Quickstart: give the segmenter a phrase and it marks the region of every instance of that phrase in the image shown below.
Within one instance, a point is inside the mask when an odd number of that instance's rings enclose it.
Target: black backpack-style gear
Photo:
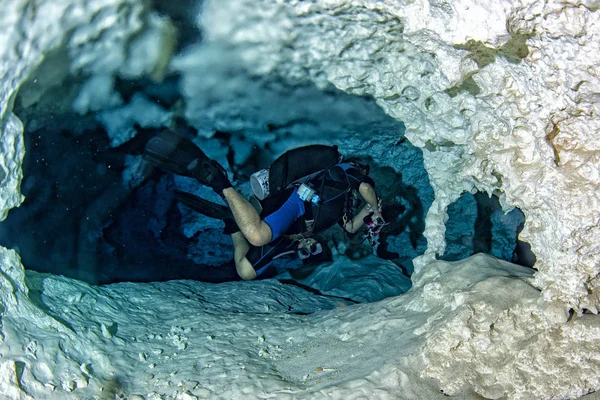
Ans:
[[[293,149],[288,151],[276,159],[271,165],[269,169],[269,180],[270,196],[287,189],[294,185],[298,185],[309,181],[341,162],[343,157],[339,152],[337,146],[317,145],[311,145]]]

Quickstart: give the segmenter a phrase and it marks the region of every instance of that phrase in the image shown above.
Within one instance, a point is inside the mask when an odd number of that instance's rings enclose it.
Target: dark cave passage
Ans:
[[[444,255],[437,258],[448,261],[458,261],[478,253],[488,254],[500,259],[524,266],[531,267],[535,264],[535,256],[531,251],[529,244],[518,239],[518,235],[523,228],[525,220],[524,214],[517,208],[507,213],[503,213],[498,197],[494,195],[490,197],[486,193],[478,192],[474,194],[465,193],[454,203],[449,206],[448,211],[449,219],[446,225],[446,250]]]
[[[404,125],[385,114],[370,98],[349,95],[331,87],[321,90],[311,84],[245,76],[238,66],[226,64],[204,83],[193,62],[170,71],[159,83],[147,77],[132,80],[121,76],[102,77],[101,83],[113,85],[110,100],[97,107],[93,104],[83,112],[75,106],[81,93],[95,89],[87,84],[96,76],[62,74],[62,80],[53,83],[56,94],[35,96],[35,86],[29,84],[16,100],[14,112],[24,121],[26,149],[22,190],[27,200],[0,225],[0,245],[19,250],[26,268],[71,277],[96,284],[130,281],[144,282],[187,279],[218,283],[239,279],[232,261],[232,239],[223,233],[223,222],[203,216],[175,201],[173,190],[184,190],[216,203],[222,201],[216,194],[192,179],[154,169],[140,157],[146,144],[160,129],[171,128],[193,141],[229,172],[235,188],[248,198],[251,194],[248,181],[251,174],[266,167],[287,149],[315,143],[338,145],[343,155],[356,157],[371,165],[371,174],[384,207],[383,214],[387,224],[372,247],[362,231],[350,236],[337,226],[317,236],[325,249],[321,257],[310,261],[282,258],[275,263],[277,273],[300,284],[323,272],[324,265],[337,265],[340,256],[361,265],[373,265],[372,258],[387,261],[391,272],[402,281],[396,289],[380,290],[390,296],[408,290],[413,269],[412,260],[426,251],[425,218],[434,197],[421,152],[404,137]],[[515,250],[517,213],[491,223],[498,207],[477,195],[474,201],[451,207],[447,235],[448,249],[443,259],[457,260],[479,251],[510,261],[522,261]],[[155,3],[156,10],[170,17],[178,29],[178,55],[202,41],[202,34],[181,7]],[[40,67],[41,72],[55,69],[57,61],[66,62],[66,50],[58,48]],[[190,89],[207,94],[195,99],[185,95]],[[235,81],[215,86],[218,79]],[[465,215],[476,217],[458,224]]]
[[[172,194],[175,189],[191,192],[212,201],[221,201],[215,194],[192,179],[154,169],[141,158],[144,146],[162,127],[142,127],[135,121],[127,121],[135,133],[132,138],[117,146],[105,126],[107,112],[118,118],[120,107],[126,108],[141,95],[170,114],[169,127],[192,139],[230,172],[237,189],[247,196],[249,192],[248,178],[254,172],[269,165],[283,150],[294,146],[295,136],[289,129],[321,129],[325,143],[337,143],[341,131],[348,135],[355,147],[361,145],[361,137],[346,126],[335,132],[330,121],[320,127],[317,117],[291,121],[287,124],[264,123],[262,130],[273,139],[265,143],[261,136],[215,130],[211,138],[202,138],[177,111],[181,108],[180,79],[175,74],[158,83],[143,79],[137,81],[115,80],[115,86],[124,105],[84,115],[68,112],[60,113],[47,103],[22,109],[18,98],[15,112],[24,120],[26,148],[22,191],[26,198],[22,206],[11,211],[7,220],[0,224],[0,244],[19,250],[26,268],[75,278],[96,284],[130,281],[145,282],[179,279],[190,279],[217,283],[239,279],[231,261],[232,249],[231,239],[222,233],[223,222],[205,217],[178,203]],[[333,262],[332,253],[343,252],[349,259],[359,261],[374,254],[395,264],[399,275],[408,276],[412,270],[412,259],[427,248],[423,234],[425,213],[433,197],[423,165],[421,152],[401,137],[394,145],[404,161],[402,173],[364,150],[356,155],[371,165],[378,192],[384,200],[384,215],[388,223],[375,248],[365,243],[362,231],[350,237],[337,227],[318,236],[326,250],[318,260],[301,262],[283,258],[276,263],[278,273],[290,272],[292,280],[300,281],[309,277],[321,264]],[[331,90],[321,93],[315,89],[299,88],[305,94],[312,90],[312,97],[327,104],[340,101],[339,112],[351,114],[357,109],[369,109],[373,117],[354,129],[366,137],[402,135],[403,126],[387,116],[369,99],[355,97]],[[371,132],[364,132],[365,124],[373,127]],[[67,80],[76,87],[80,80]],[[402,291],[408,289],[404,280]],[[287,275],[282,280],[291,281]]]

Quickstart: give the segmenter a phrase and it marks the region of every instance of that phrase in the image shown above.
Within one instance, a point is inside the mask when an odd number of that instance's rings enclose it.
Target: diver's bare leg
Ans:
[[[248,242],[242,233],[239,231],[231,235],[233,241],[234,251],[234,259],[237,273],[242,279],[247,280],[251,280],[256,279],[257,275],[252,265],[246,257],[250,246]]]
[[[259,214],[252,204],[236,191],[232,188],[227,188],[223,190],[223,196],[227,202],[233,214],[235,220],[244,236],[253,246],[260,246],[269,243],[272,237],[272,232],[270,226],[261,219]]]

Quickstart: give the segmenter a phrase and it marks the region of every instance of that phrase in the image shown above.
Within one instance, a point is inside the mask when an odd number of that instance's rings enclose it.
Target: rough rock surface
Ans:
[[[427,218],[428,253],[418,260],[412,289],[405,295],[366,305],[343,307],[306,316],[288,314],[295,306],[273,303],[278,287],[267,284],[232,285],[227,289],[176,283],[98,288],[62,278],[32,274],[26,279],[16,253],[1,249],[0,393],[11,398],[78,398],[106,393],[142,398],[324,397],[339,398],[435,398],[443,395],[525,398],[568,398],[600,389],[598,320],[600,256],[599,155],[600,30],[598,1],[431,2],[427,1],[265,1],[206,1],[202,22],[208,45],[228,49],[240,67],[253,75],[276,74],[287,80],[313,81],[320,89],[332,84],[351,94],[372,96],[389,115],[405,122],[407,139],[422,149],[435,197]],[[69,72],[106,73],[123,67],[138,71],[156,71],[128,63],[128,41],[147,24],[142,3],[126,0],[26,2],[2,1],[0,55],[0,114],[2,151],[0,157],[0,213],[2,217],[22,200],[19,191],[23,150],[22,125],[11,112],[16,93],[47,56],[62,46],[70,58]],[[435,253],[443,253],[446,208],[464,192],[477,189],[497,194],[506,210],[517,205],[527,216],[522,238],[530,243],[537,259],[535,276],[529,280],[528,270],[482,256],[456,263],[434,262]],[[53,76],[30,81],[30,101],[53,86]],[[370,148],[393,163],[391,143],[387,140],[372,144]],[[209,306],[198,299],[205,293],[226,297]],[[283,297],[293,302],[301,294],[294,290]],[[307,298],[298,309],[305,310],[312,300]],[[161,70],[161,58],[149,63]]]
[[[504,2],[500,5],[485,7],[465,1],[454,4],[419,1],[406,5],[400,2],[360,1],[294,2],[286,3],[260,2],[261,6],[242,0],[231,0],[226,6],[208,1],[202,18],[210,41],[235,47],[240,59],[256,74],[277,73],[287,78],[310,79],[323,88],[330,84],[350,93],[372,96],[387,113],[405,123],[407,139],[424,151],[425,162],[436,197],[428,215],[426,235],[429,241],[429,255],[423,258],[424,264],[434,252],[443,253],[445,209],[465,191],[479,190],[499,194],[506,209],[517,206],[525,213],[527,221],[521,237],[530,243],[538,261],[536,278],[546,300],[559,299],[571,306],[588,306],[588,293],[583,286],[596,275],[598,260],[594,257],[598,234],[598,195],[598,150],[594,133],[598,130],[597,108],[598,64],[598,4],[583,5],[579,2]],[[226,17],[232,9],[238,10],[236,19]],[[480,45],[467,46],[469,40],[484,42]],[[572,273],[574,266],[586,279]]]
[[[227,8],[209,2],[203,17],[211,41],[236,46],[241,59],[257,74],[276,73],[289,78],[310,79],[323,88],[330,84],[350,93],[373,96],[386,112],[406,123],[406,137],[423,150],[426,165],[436,197],[427,217],[428,254],[420,258],[416,267],[427,268],[435,253],[443,253],[446,207],[464,192],[478,190],[497,194],[506,210],[517,205],[527,217],[521,239],[528,241],[537,257],[535,282],[543,295],[535,305],[542,320],[532,325],[530,313],[514,317],[516,323],[535,327],[541,331],[557,328],[569,319],[569,313],[581,316],[585,309],[598,312],[598,244],[600,229],[598,213],[598,101],[598,21],[597,2],[509,2],[481,5],[465,1],[459,3],[343,1],[277,3],[261,2],[261,7],[242,0],[229,2],[238,12],[238,18],[226,19]],[[484,368],[480,353],[474,352],[470,360],[472,369]],[[448,369],[449,378],[444,385],[455,385],[460,370]],[[514,380],[499,376],[495,379],[519,392]],[[579,328],[583,337],[595,335],[584,323]],[[551,356],[541,359],[542,370],[551,369]],[[527,381],[542,378],[532,370]]]
[[[436,377],[435,365],[441,368],[451,361],[470,372],[468,360],[447,358],[447,340],[454,346],[474,325],[484,331],[489,321],[472,322],[473,309],[485,309],[487,318],[495,318],[517,300],[533,304],[539,292],[528,283],[532,270],[481,255],[456,263],[438,261],[420,273],[417,285],[404,295],[368,304],[350,306],[340,299],[331,311],[332,301],[275,281],[235,282],[216,285],[190,281],[176,281],[145,285],[125,283],[96,287],[67,278],[31,272],[25,276],[15,251],[2,250],[2,287],[7,295],[3,296],[0,390],[13,398],[79,399],[88,396],[138,396],[151,399],[236,398],[318,398],[442,398],[433,379],[418,376],[423,369]],[[464,395],[465,387],[447,386],[445,391]],[[425,355],[432,363],[424,366],[421,351],[428,344]],[[499,333],[508,328],[498,323]],[[459,322],[467,325],[456,331]],[[513,350],[507,341],[502,346]],[[492,286],[496,296],[489,296]]]

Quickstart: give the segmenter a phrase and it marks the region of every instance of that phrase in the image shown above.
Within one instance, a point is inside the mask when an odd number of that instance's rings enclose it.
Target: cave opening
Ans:
[[[565,116],[573,91],[568,82],[555,82],[556,62],[568,41],[555,34],[552,7],[532,17],[531,10],[469,6],[471,13],[456,9],[420,9],[390,4],[334,4],[330,2],[232,2],[242,7],[233,15],[218,2],[207,2],[206,30],[175,49],[163,74],[131,73],[132,62],[116,69],[93,60],[91,69],[77,69],[75,62],[91,58],[44,41],[54,26],[67,43],[73,33],[91,32],[89,44],[108,59],[126,47],[105,47],[111,36],[142,38],[128,26],[148,22],[132,0],[104,3],[60,2],[81,13],[74,21],[45,17],[44,1],[13,22],[22,60],[6,57],[24,70],[7,74],[10,101],[5,128],[6,164],[2,166],[3,217],[9,215],[0,227],[1,245],[20,250],[1,249],[4,294],[0,308],[3,390],[13,397],[230,398],[272,396],[293,398],[362,396],[427,398],[462,397],[576,397],[589,391],[590,356],[598,346],[594,339],[596,305],[593,276],[595,221],[588,218],[595,204],[586,191],[592,182],[588,173],[568,163],[570,152],[560,146],[573,131],[561,120],[560,142],[547,144],[547,115]],[[150,168],[141,157],[145,143],[165,126],[183,132],[226,168],[237,190],[248,196],[248,177],[288,149],[312,143],[339,144],[343,153],[370,163],[389,223],[376,251],[358,236],[333,229],[322,238],[329,261],[312,265],[281,259],[280,278],[251,282],[227,282],[225,265],[232,253],[220,221],[203,217],[175,201],[174,190],[183,190],[217,202],[219,197],[193,180]],[[538,32],[529,43],[533,55],[513,65],[501,57],[472,75],[480,91],[447,92],[471,70],[470,56],[452,45],[465,34],[486,34],[497,45],[523,21]],[[198,45],[204,33],[231,36],[223,41],[250,59],[237,65]],[[522,226],[539,258],[534,272],[535,256],[520,251],[519,232]],[[47,25],[29,26],[38,6]],[[491,24],[463,24],[483,14]],[[586,22],[589,12],[580,6],[573,15]],[[178,6],[152,0],[159,11]],[[125,26],[108,29],[104,16]],[[588,34],[578,44],[589,54]],[[538,98],[556,98],[556,103],[540,105]],[[35,262],[52,275],[31,271]],[[590,62],[574,65],[577,77]],[[22,179],[23,137],[27,151]],[[590,138],[587,124],[578,138]],[[387,118],[379,108],[407,125]],[[556,368],[569,372],[557,379]],[[577,108],[591,104],[581,97]]]
[[[491,255],[499,259],[527,267],[533,267],[536,259],[528,243],[519,240],[518,236],[524,226],[525,216],[519,208],[515,208],[508,212],[503,212],[498,196],[480,192],[470,193],[466,192],[448,207],[448,218],[445,235],[446,245],[445,253],[437,258],[446,261],[458,261],[469,257],[474,254],[483,253]]]
[[[170,127],[194,138],[195,142],[228,170],[236,188],[246,196],[250,194],[248,179],[252,173],[266,166],[287,149],[313,143],[338,144],[342,153],[355,155],[372,165],[371,175],[384,202],[384,215],[388,223],[375,249],[365,242],[362,231],[351,237],[337,226],[319,237],[326,250],[323,259],[311,263],[282,259],[276,263],[279,280],[324,293],[331,292],[343,298],[353,299],[352,290],[366,286],[363,279],[372,280],[372,294],[358,296],[356,301],[372,301],[406,292],[411,286],[412,259],[425,251],[427,243],[423,235],[425,215],[434,197],[423,164],[422,153],[403,137],[404,126],[384,114],[372,99],[352,96],[331,88],[323,90],[301,83],[263,82],[251,94],[263,91],[263,98],[295,97],[287,106],[302,100],[307,107],[296,106],[284,117],[255,120],[255,104],[248,105],[252,129],[232,129],[226,117],[213,122],[212,134],[201,134],[184,115],[185,101],[182,91],[184,78],[178,73],[169,74],[160,82],[145,78],[102,77],[102,82],[111,81],[114,89],[108,96],[118,100],[82,111],[77,106],[98,76],[66,75],[53,88],[61,87],[63,96],[58,99],[49,92],[35,93],[35,81],[65,56],[59,50],[43,64],[16,99],[14,111],[23,121],[26,152],[23,165],[24,175],[21,189],[26,199],[0,226],[0,243],[5,247],[17,249],[27,269],[75,278],[95,285],[126,281],[145,282],[186,279],[217,283],[239,279],[230,265],[232,247],[230,238],[222,234],[223,222],[202,216],[177,202],[173,196],[173,189],[188,191],[212,201],[220,201],[218,196],[192,179],[153,169],[141,156],[146,142],[163,128]],[[382,147],[390,148],[396,161],[390,165],[377,155]],[[379,273],[373,259],[390,261]],[[237,126],[246,117],[238,115],[231,125]],[[340,277],[322,279],[335,271]],[[350,260],[352,264],[336,262],[339,258]],[[336,268],[354,269],[340,273]]]
[[[170,17],[179,31],[174,60],[160,78],[143,74],[135,78],[115,70],[110,74],[69,71],[69,54],[63,47],[52,52],[18,94],[14,111],[24,122],[26,150],[22,190],[27,200],[0,225],[0,245],[19,250],[26,268],[76,278],[96,285],[126,281],[145,282],[186,279],[217,283],[239,279],[230,262],[232,249],[230,238],[222,234],[223,222],[202,216],[177,202],[172,193],[176,188],[219,203],[219,197],[192,179],[152,169],[141,157],[146,142],[162,128],[175,128],[190,138],[231,173],[235,188],[249,198],[249,176],[267,165],[289,148],[316,143],[336,144],[344,154],[357,156],[372,165],[372,174],[384,204],[385,228],[375,248],[365,242],[362,232],[350,237],[339,226],[318,237],[325,246],[325,257],[313,263],[284,259],[275,262],[279,280],[350,298],[368,275],[375,293],[360,297],[360,301],[372,301],[406,292],[411,287],[412,260],[426,251],[425,217],[434,197],[421,152],[404,137],[404,125],[385,114],[372,98],[349,95],[332,87],[318,88],[305,82],[292,82],[275,78],[250,76],[234,63],[204,65],[206,54],[197,48],[203,35],[187,14],[177,14],[182,8],[154,5],[157,11]],[[474,220],[470,227],[453,224],[465,211],[452,205],[449,211],[448,245],[444,260],[458,260],[480,251],[511,261],[505,250],[480,246],[484,241],[476,239],[461,245],[474,226],[485,226]],[[508,248],[516,242],[516,233],[507,232],[502,238]],[[390,261],[379,273],[372,273],[379,259]]]

